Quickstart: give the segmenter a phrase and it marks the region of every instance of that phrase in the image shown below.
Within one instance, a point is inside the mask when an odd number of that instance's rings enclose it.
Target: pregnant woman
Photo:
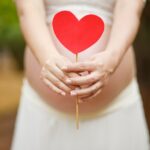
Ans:
[[[16,0],[17,9],[23,34],[27,43],[25,54],[25,75],[21,95],[21,99],[17,117],[14,136],[12,144],[12,150],[149,150],[149,140],[147,126],[145,120],[141,98],[137,82],[135,65],[135,61],[132,44],[137,32],[140,22],[140,17],[146,1],[140,0],[74,0]],[[67,10],[75,14],[79,20],[86,15],[93,14],[100,16],[104,20],[105,28],[103,35],[97,42],[86,50],[80,53],[79,58],[79,62],[75,63],[75,55],[68,51],[58,40],[53,31],[52,24],[52,20],[56,12]],[[75,106],[76,96],[79,96],[80,127],[78,131],[75,126]]]

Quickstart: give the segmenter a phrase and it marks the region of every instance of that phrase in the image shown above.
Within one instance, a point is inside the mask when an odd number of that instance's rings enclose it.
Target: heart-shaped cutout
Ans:
[[[96,15],[92,14],[87,15],[82,18],[79,21],[76,17],[72,12],[68,11],[61,11],[56,14],[55,15],[52,22],[54,32],[59,41],[69,50],[73,53],[76,54],[85,50],[94,44],[101,36],[104,30],[104,23],[102,19]]]

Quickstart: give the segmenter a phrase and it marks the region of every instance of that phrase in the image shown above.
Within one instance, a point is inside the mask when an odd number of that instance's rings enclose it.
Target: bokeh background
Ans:
[[[23,75],[23,60],[24,48],[25,44],[19,28],[18,20],[16,12],[15,5],[12,0],[0,0],[0,150],[9,150],[10,148],[13,132],[17,109],[19,103],[19,99],[22,82]],[[141,20],[141,25],[136,39],[134,43],[136,57],[137,67],[138,72],[137,72],[140,89],[143,99],[146,118],[150,130],[150,1],[147,1]]]

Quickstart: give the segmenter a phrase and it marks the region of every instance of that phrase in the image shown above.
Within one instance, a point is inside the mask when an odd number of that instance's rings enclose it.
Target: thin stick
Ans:
[[[76,101],[76,128],[79,129],[79,102],[78,104],[79,98],[77,94]],[[76,54],[76,62],[78,62],[78,54]]]

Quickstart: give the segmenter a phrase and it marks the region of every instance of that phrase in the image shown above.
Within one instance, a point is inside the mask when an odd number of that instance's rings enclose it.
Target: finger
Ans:
[[[56,65],[55,67],[48,63],[47,63],[45,67],[47,67],[49,71],[53,73],[58,79],[65,83],[67,83],[67,82],[69,79],[65,73],[61,70],[57,64]]]
[[[81,76],[76,73],[71,73],[73,72],[67,74],[68,77],[78,77]],[[77,86],[72,85],[69,86],[73,91]]]
[[[71,82],[70,77],[76,77],[81,76],[79,74],[72,72],[68,72],[66,75],[62,70],[62,68],[64,63],[57,62],[59,63],[55,64],[57,65],[59,69],[64,73],[62,74],[65,74],[64,80],[66,81],[63,81],[67,84]],[[64,76],[60,77],[63,78],[63,77]],[[68,63],[70,63],[69,61]]]
[[[55,68],[54,66],[51,70],[52,73],[56,76],[57,76],[57,78],[65,83],[66,83],[67,79],[68,81],[69,79],[65,73],[57,66]]]
[[[63,67],[62,68],[63,71],[70,72],[76,72],[89,71],[93,71],[95,69],[96,65],[94,62],[79,62],[77,63],[69,64]]]
[[[43,78],[43,82],[53,91],[64,96],[66,95],[65,92],[58,88],[47,79],[45,78]]]
[[[44,77],[51,81],[53,84],[65,92],[68,92],[68,94],[71,90],[71,88],[70,88],[61,81],[55,76],[50,72],[47,71],[47,73],[45,73]]]
[[[61,89],[65,92],[69,93],[72,89],[70,88],[65,84],[57,78],[52,74],[48,74],[46,77],[56,86]]]
[[[78,97],[82,99],[90,97],[95,94],[98,90],[100,90],[99,88],[96,92],[95,90],[95,93],[84,95]],[[90,86],[85,86],[82,88],[86,88]]]
[[[100,79],[101,75],[98,74],[100,73],[94,72],[91,73],[87,75],[73,78],[70,78],[70,80],[71,80],[69,84],[74,85],[83,85],[90,84],[94,83]]]
[[[67,73],[67,76],[70,78],[80,77],[80,75],[76,73],[70,72],[71,73]]]
[[[88,75],[90,73],[87,71],[82,72],[78,73],[82,76]]]
[[[87,97],[90,97],[91,95],[92,94],[89,94],[80,96],[77,97],[81,100]]]
[[[82,72],[78,74],[76,73],[68,73],[68,75],[70,78],[77,77],[82,77],[80,76],[85,74],[86,76],[87,72]],[[83,88],[87,87],[87,85],[75,86],[77,85],[69,85],[74,89],[77,87]],[[88,84],[88,86],[89,86],[89,85]]]
[[[80,99],[84,102],[86,102],[87,100],[87,102],[91,100],[96,97],[100,92],[101,94],[102,89],[99,89],[96,93],[89,95],[85,97],[83,97]]]
[[[100,82],[97,82],[91,86],[87,88],[76,90],[71,91],[71,95],[74,96],[79,95],[77,96],[81,96],[89,94],[93,94],[104,85],[99,81]]]

